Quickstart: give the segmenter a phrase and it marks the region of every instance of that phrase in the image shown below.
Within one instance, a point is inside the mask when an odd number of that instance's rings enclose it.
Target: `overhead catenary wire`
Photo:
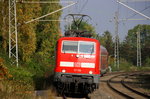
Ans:
[[[81,13],[88,3],[89,0],[86,0],[86,1],[79,12],[80,13]]]
[[[120,0],[118,1],[125,2],[149,2],[150,0]]]
[[[123,3],[118,0],[117,0],[117,4],[118,3],[131,10],[134,12],[135,12],[144,17],[150,20],[150,17],[144,14],[139,12],[139,11],[136,10],[131,7],[130,7],[127,5]]]
[[[141,28],[142,28],[141,26],[138,27],[138,30],[136,34],[137,34],[137,66],[141,66],[142,65],[142,62],[141,62],[141,34],[140,34],[142,29]],[[131,19],[129,19],[129,18],[133,17],[138,14],[146,18],[147,20],[150,20],[150,17],[145,15],[145,14],[143,14],[142,12],[145,11],[146,9],[150,8],[150,6],[146,7],[142,10],[141,11],[138,11],[137,10],[130,7],[129,6],[121,2],[120,2],[121,0],[117,0],[118,3],[131,10],[136,13],[129,17],[123,20],[131,20]],[[132,20],[144,20],[144,19],[132,19]],[[142,1],[142,0],[139,0],[139,1]],[[150,1],[150,0],[147,0],[147,1]],[[144,1],[144,0],[143,0]],[[122,19],[121,19],[122,20]]]
[[[11,59],[15,58],[14,59],[12,63],[16,63],[17,67],[18,65],[18,38],[17,34],[18,36],[17,29],[17,25],[18,27],[17,22],[16,11],[17,13],[16,8],[17,10],[16,6],[16,2],[17,3],[21,4],[20,3],[24,4],[29,3],[29,4],[32,3],[30,4],[34,3],[32,4],[39,3],[59,3],[61,2],[57,2],[53,1],[55,2],[51,2],[45,1],[46,2],[42,1],[41,2],[39,1],[40,2],[32,1],[28,1],[18,0],[20,1],[16,0],[9,0],[9,58],[13,58]],[[25,24],[33,22],[38,20],[47,16],[55,13],[62,10],[67,8],[76,4],[76,2],[71,2],[73,3],[62,8],[47,14],[37,18],[31,20],[23,23],[25,23]],[[55,19],[54,21],[56,21]]]
[[[150,8],[150,6],[146,7],[142,10],[140,11],[139,12],[141,13],[146,10]],[[135,16],[136,15],[138,14],[136,13],[132,15],[127,18],[128,19]]]
[[[40,19],[53,14],[67,8],[76,4],[78,2],[74,2],[76,3],[73,3],[62,8],[54,11],[45,15],[42,16],[31,20],[24,23],[26,24],[30,23],[34,21],[36,21]]]

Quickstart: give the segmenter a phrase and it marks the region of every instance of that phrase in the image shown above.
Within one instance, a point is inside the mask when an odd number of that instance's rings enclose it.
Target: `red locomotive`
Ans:
[[[108,54],[106,53],[105,49],[102,49],[103,52],[101,58],[100,55],[101,51],[100,48],[100,44],[98,40],[90,38],[76,37],[62,37],[64,38],[60,38],[57,43],[56,60],[55,75],[54,80],[60,90],[64,87],[65,89],[69,90],[69,92],[74,91],[79,92],[77,91],[81,91],[85,92],[85,90],[87,91],[86,93],[92,92],[94,89],[98,88],[99,84],[101,71],[104,70],[107,68],[107,58],[106,60]],[[100,68],[102,64],[102,70]],[[66,88],[66,86],[70,86],[68,87]]]
[[[70,30],[64,34],[68,37],[64,37],[60,38],[57,42],[56,55],[56,62],[54,79],[54,83],[56,86],[58,91],[60,91],[64,93],[67,92],[76,92],[83,93],[87,94],[93,91],[99,87],[99,84],[101,72],[108,67],[107,61],[107,54],[108,56],[107,50],[101,47],[100,48],[100,44],[98,40],[91,38],[87,38],[87,36],[89,36],[91,35],[77,30],[75,31]],[[83,18],[86,15],[82,15]],[[102,52],[101,54],[101,50],[102,48]],[[102,69],[101,67],[102,65]]]

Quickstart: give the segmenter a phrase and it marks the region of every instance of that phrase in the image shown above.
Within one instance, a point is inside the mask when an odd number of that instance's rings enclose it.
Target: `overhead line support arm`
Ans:
[[[124,6],[133,11],[146,18],[150,20],[150,17],[145,15],[142,13],[134,9],[123,3],[118,0],[117,1],[118,3]]]
[[[52,12],[42,16],[31,20],[24,23],[26,24],[30,23],[34,21],[36,21],[40,19],[50,15],[60,11],[65,9],[76,4],[78,2],[74,2],[76,3],[73,3],[62,8]]]
[[[39,4],[40,3],[41,4],[54,3],[73,3],[73,1],[26,1],[22,0],[22,1],[17,0],[16,2],[19,3],[23,3],[34,4],[38,3]]]

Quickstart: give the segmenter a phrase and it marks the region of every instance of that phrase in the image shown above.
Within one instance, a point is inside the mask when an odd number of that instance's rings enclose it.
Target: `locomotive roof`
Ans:
[[[58,40],[76,40],[89,41],[100,42],[98,40],[91,38],[79,37],[63,37]]]

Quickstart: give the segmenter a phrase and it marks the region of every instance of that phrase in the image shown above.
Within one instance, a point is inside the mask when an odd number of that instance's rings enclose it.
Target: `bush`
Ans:
[[[131,66],[132,67],[134,66],[129,62],[122,58],[120,60],[120,70],[125,71],[130,71],[131,70]]]
[[[147,67],[150,67],[150,58],[146,58],[145,65],[143,66]]]
[[[22,81],[25,83],[31,83],[32,81],[33,76],[34,76],[32,73],[27,70],[25,69],[27,68],[17,67],[12,67],[10,68],[9,69],[10,73],[12,76],[12,78],[13,80]]]
[[[4,66],[7,68],[8,72],[12,77],[7,79],[8,80],[3,81],[4,83],[4,87],[5,85],[6,89],[10,87],[12,91],[23,90],[21,91],[26,90],[32,90],[37,89],[37,85],[38,87],[38,88],[42,89],[42,85],[45,80],[45,75],[47,71],[50,71],[50,67],[48,66],[48,62],[46,65],[45,63],[40,61],[41,59],[41,57],[36,57],[36,56],[31,58],[31,61],[25,62],[27,63],[19,61],[19,65],[17,68],[15,64],[13,66],[10,61],[11,61],[8,57],[8,55],[6,53],[0,52],[0,57],[2,57]],[[19,88],[18,88],[14,86],[19,86]],[[5,84],[6,83],[8,84]]]
[[[112,71],[130,71],[133,66],[133,65],[124,59],[122,58],[120,58],[119,63],[119,67],[115,67],[114,64],[114,58],[109,58],[109,66],[113,67],[112,68]]]

